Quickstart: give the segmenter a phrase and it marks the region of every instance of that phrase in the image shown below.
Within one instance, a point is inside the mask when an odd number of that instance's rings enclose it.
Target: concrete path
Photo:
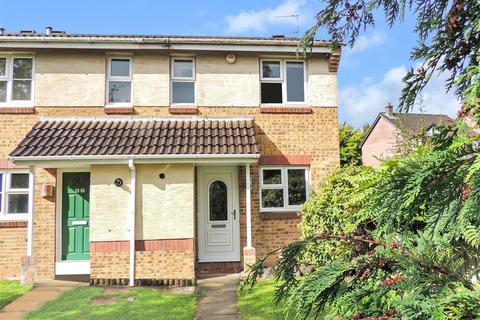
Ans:
[[[237,301],[236,292],[239,281],[239,274],[230,274],[228,275],[221,275],[208,277],[197,281],[198,286],[197,289],[198,294],[197,305],[196,320],[215,320],[219,319],[226,320],[233,320],[240,319],[237,307]]]
[[[29,313],[38,309],[48,302],[55,299],[64,292],[78,286],[88,286],[88,283],[84,283],[53,280],[46,281],[36,282],[33,289],[4,307],[0,312],[0,320],[15,320],[24,319]]]

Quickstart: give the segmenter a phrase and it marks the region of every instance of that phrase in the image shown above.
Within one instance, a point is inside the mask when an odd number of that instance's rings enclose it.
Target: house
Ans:
[[[420,135],[422,131],[427,134],[432,133],[437,125],[447,125],[452,123],[453,119],[446,115],[440,114],[408,113],[394,113],[392,104],[388,104],[385,108],[385,112],[379,113],[362,142],[360,146],[362,154],[362,160],[364,165],[379,167],[381,159],[386,159],[395,155],[398,151],[399,144],[402,144],[402,134],[413,137]]]
[[[328,42],[315,41],[309,58],[296,58],[298,39],[279,36],[265,38],[140,35],[73,34],[48,28],[43,32],[28,31],[14,32],[0,31],[0,277],[31,281],[74,275],[88,276],[92,284],[136,284],[140,283],[191,284],[201,273],[241,271],[261,256],[298,238],[298,210],[327,174],[339,165],[337,101],[337,71],[340,53],[332,50]]]

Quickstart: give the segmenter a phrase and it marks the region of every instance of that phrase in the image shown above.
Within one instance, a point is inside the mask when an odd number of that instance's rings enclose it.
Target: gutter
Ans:
[[[42,48],[63,49],[86,49],[109,50],[139,50],[144,49],[173,51],[177,50],[182,51],[209,51],[226,52],[230,51],[237,52],[256,52],[292,54],[296,54],[299,42],[285,40],[281,41],[273,40],[229,40],[223,41],[197,41],[190,39],[167,39],[131,38],[110,38],[88,37],[77,38],[71,37],[29,37],[8,36],[4,37],[0,37],[0,49],[25,48],[38,49]],[[332,50],[328,43],[319,43],[312,46],[311,53],[316,54],[331,54]]]
[[[139,44],[144,43],[169,45],[178,44],[222,45],[265,45],[298,46],[300,39],[288,38],[262,38],[256,39],[236,37],[229,38],[207,37],[179,37],[171,36],[157,37],[141,36],[141,35],[125,37],[126,36],[111,36],[105,35],[91,36],[87,35],[67,36],[42,36],[8,35],[0,37],[0,42],[29,42],[54,43],[131,43],[135,43]],[[328,41],[316,40],[313,43],[313,47],[330,47],[332,43]]]
[[[129,221],[130,243],[130,255],[129,278],[129,284],[132,288],[134,286],[135,274],[135,234],[136,202],[136,168],[133,159],[128,160],[128,166],[130,170],[131,190],[130,194],[129,209]]]
[[[129,160],[135,160],[135,163],[140,164],[163,163],[168,163],[172,162],[179,163],[241,163],[257,163],[260,156],[259,154],[233,154],[235,155],[221,154],[217,155],[213,154],[191,154],[189,155],[133,155],[95,156],[28,156],[24,157],[20,156],[17,157],[13,156],[8,157],[8,160],[18,165],[42,167],[50,167],[53,165],[59,167],[84,165],[88,166],[93,165],[120,164],[128,164]]]

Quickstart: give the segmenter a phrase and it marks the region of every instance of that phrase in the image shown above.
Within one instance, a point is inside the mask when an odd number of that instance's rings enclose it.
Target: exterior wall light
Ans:
[[[159,178],[163,180],[164,178],[165,180],[165,173],[160,173],[159,176]]]
[[[228,64],[234,64],[236,62],[236,58],[235,54],[231,53],[228,53],[226,56],[226,60]]]
[[[120,178],[116,178],[114,181],[114,185],[117,187],[121,187],[123,184],[124,183],[122,179]]]

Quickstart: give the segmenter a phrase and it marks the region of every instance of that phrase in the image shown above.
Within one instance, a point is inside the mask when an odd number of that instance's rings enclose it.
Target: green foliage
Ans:
[[[351,125],[347,123],[343,123],[339,129],[340,151],[340,162],[341,166],[354,165],[362,165],[362,157],[360,147],[362,141],[370,128],[367,124],[358,129],[356,129]]]
[[[376,178],[374,170],[369,167],[360,167],[350,166],[345,168],[337,170],[331,173],[318,191],[316,195],[312,197],[302,206],[299,228],[305,238],[311,237],[323,232],[328,232],[334,235],[347,234],[355,234],[359,235],[366,234],[372,226],[375,217],[361,208],[369,201],[371,189],[370,186],[374,184]],[[343,242],[338,240],[333,240],[328,242],[323,242],[313,245],[309,243],[306,257],[315,261],[329,261],[341,257],[350,255],[349,245],[345,246]]]
[[[386,161],[378,170],[360,167],[347,167],[334,171],[302,208],[300,227],[304,238],[278,250],[281,257],[275,268],[275,278],[278,283],[276,301],[286,301],[290,316],[301,319],[322,314],[327,319],[394,319],[475,319],[480,317],[480,287],[473,284],[472,279],[478,272],[478,255],[480,214],[480,162],[475,144],[477,136],[468,131],[461,135],[455,128],[438,132],[431,145],[420,145],[408,156]],[[242,286],[251,288],[261,273],[266,257],[257,261]],[[307,265],[311,271],[305,272]]]

